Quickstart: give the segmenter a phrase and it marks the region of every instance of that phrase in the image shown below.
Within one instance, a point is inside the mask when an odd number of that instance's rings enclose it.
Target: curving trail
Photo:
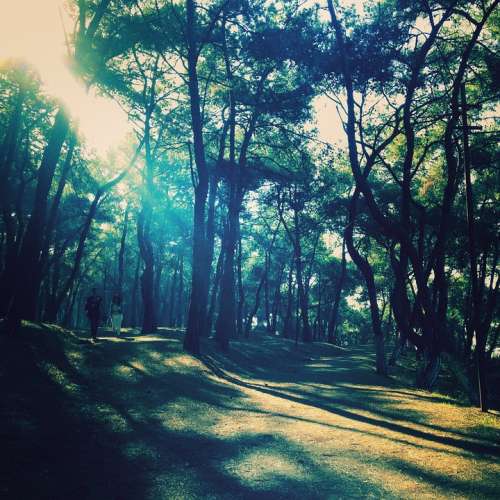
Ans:
[[[371,355],[360,348],[347,351],[324,344],[294,347],[291,341],[269,338],[234,343],[228,356],[219,355],[208,340],[204,346],[205,355],[198,360],[182,352],[180,333],[163,331],[147,337],[130,332],[125,338],[106,337],[94,345],[78,335],[54,327],[30,325],[16,341],[1,338],[0,378],[3,403],[0,410],[2,452],[6,459],[0,471],[0,498],[103,499],[314,498],[500,498],[500,447],[498,441],[500,421],[497,415],[484,415],[441,394],[431,394],[411,389],[394,379],[382,379],[373,373]]]

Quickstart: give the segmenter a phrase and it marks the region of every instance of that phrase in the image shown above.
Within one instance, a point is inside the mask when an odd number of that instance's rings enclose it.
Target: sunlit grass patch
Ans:
[[[42,362],[42,368],[55,383],[61,386],[64,390],[74,394],[78,393],[81,389],[78,384],[72,382],[66,373],[53,364],[48,362]]]
[[[130,361],[130,366],[134,369],[145,374],[148,372],[144,364],[139,360],[134,360]]]
[[[293,460],[288,456],[272,450],[259,449],[255,450],[244,451],[234,460],[224,463],[222,467],[226,471],[235,476],[242,482],[251,484],[263,482],[268,483],[289,479],[293,479],[301,481],[307,480],[307,469],[301,464]]]
[[[163,360],[162,362],[165,366],[170,367],[185,368],[185,369],[189,368],[193,368],[195,367],[200,368],[201,364],[198,360],[187,354],[181,353],[172,356]]]
[[[127,365],[119,365],[114,368],[114,370],[119,376],[130,377],[135,375],[135,373],[132,367]]]
[[[105,425],[110,431],[115,432],[125,432],[131,430],[130,426],[126,418],[117,411],[114,407],[109,404],[105,403],[99,403],[93,406],[92,410],[95,417],[100,423]]]

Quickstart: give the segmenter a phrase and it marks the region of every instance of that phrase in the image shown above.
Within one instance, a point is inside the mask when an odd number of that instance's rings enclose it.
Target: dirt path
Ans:
[[[180,335],[174,333],[151,336],[132,335],[123,339],[105,338],[96,345],[62,331],[29,329],[20,341],[1,345],[0,376],[4,403],[0,412],[2,448],[6,462],[0,473],[0,498],[106,499],[247,498],[500,498],[499,416],[483,415],[444,396],[420,392],[376,376],[372,369],[372,358],[361,349],[344,351],[322,343],[297,349],[285,340],[266,339],[262,342],[235,342],[228,358],[214,352],[209,342],[205,347],[206,356],[199,360],[182,353]]]

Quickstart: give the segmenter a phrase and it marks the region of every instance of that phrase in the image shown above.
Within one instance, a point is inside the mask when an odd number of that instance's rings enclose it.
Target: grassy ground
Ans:
[[[296,349],[291,341],[269,338],[234,343],[228,356],[218,354],[209,340],[204,343],[204,356],[197,360],[182,352],[180,333],[163,331],[156,335],[142,336],[131,332],[123,338],[106,337],[94,345],[81,336],[52,327],[29,326],[16,340],[1,338],[0,375],[2,402],[0,409],[0,438],[3,462],[0,472],[0,498],[25,499],[64,499],[313,498],[500,498],[499,432],[500,420],[497,414],[485,415],[444,395],[413,390],[396,378],[386,379],[374,375],[372,355],[361,348],[346,350],[319,343]]]

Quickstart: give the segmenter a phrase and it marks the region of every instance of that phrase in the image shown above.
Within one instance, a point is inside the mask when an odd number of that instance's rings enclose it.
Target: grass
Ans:
[[[7,460],[0,473],[0,497],[13,499],[46,498],[56,499],[289,498],[494,498],[500,497],[499,418],[494,414],[485,415],[445,394],[418,391],[406,385],[404,371],[389,379],[374,374],[372,355],[363,347],[347,350],[320,343],[295,348],[292,341],[266,337],[234,342],[228,355],[218,353],[210,340],[204,341],[202,358],[196,359],[183,353],[180,332],[162,331],[155,335],[140,335],[130,330],[122,339],[107,337],[94,345],[81,335],[47,325],[28,325],[17,339],[1,339],[0,379],[3,403],[0,411],[2,450]]]

